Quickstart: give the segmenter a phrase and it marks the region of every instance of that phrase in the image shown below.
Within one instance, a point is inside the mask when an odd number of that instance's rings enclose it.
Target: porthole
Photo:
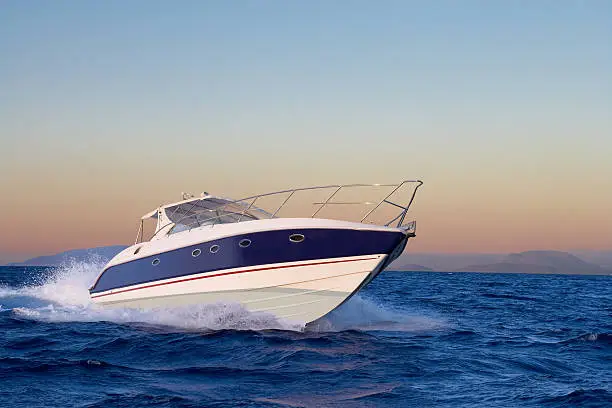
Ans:
[[[247,239],[243,239],[239,242],[239,246],[243,248],[250,246],[251,242],[251,240]]]
[[[156,258],[156,259],[153,260],[152,263],[153,266],[157,266],[160,262],[160,260]]]
[[[201,250],[199,249],[194,249],[192,252],[192,256],[194,257],[198,257],[201,253]]]
[[[289,240],[292,242],[297,243],[303,242],[305,238],[304,235],[300,234],[293,234],[289,236]]]
[[[135,255],[139,253],[139,252],[142,247],[137,247],[139,248],[136,248],[133,254]]]
[[[220,249],[219,245],[215,245],[217,244],[210,246],[210,252],[212,253],[216,253]]]

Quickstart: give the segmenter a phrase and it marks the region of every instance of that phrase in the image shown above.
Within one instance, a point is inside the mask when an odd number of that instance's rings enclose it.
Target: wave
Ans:
[[[540,401],[543,405],[553,404],[556,406],[559,404],[586,407],[593,407],[610,406],[607,404],[612,404],[612,393],[605,389],[576,389],[570,393],[550,398],[546,398]]]
[[[412,314],[405,311],[390,310],[372,300],[357,295],[335,310],[328,315],[310,324],[307,329],[318,331],[342,331],[351,330],[370,331],[374,330],[410,332],[422,332],[448,328],[450,324],[445,320],[440,318],[427,316],[420,314]]]
[[[385,398],[392,395],[396,388],[401,385],[397,383],[383,383],[381,384],[376,384],[360,387],[352,387],[337,391],[329,395],[322,395],[310,393],[293,395],[280,398],[256,398],[255,402],[270,403],[276,406],[301,407],[316,406],[339,406],[357,402],[360,400],[377,396]]]
[[[70,369],[76,367],[81,367],[90,369],[107,368],[117,368],[126,369],[126,367],[112,364],[102,361],[90,359],[73,360],[65,359],[60,359],[49,361],[38,361],[30,359],[18,358],[0,358],[0,374],[14,374],[18,372],[36,373],[37,372],[47,372],[53,370]]]
[[[587,333],[561,342],[559,343],[566,344],[574,344],[578,343],[591,342],[608,345],[612,345],[612,334],[608,333]]]
[[[509,299],[513,300],[530,301],[540,301],[541,299],[536,298],[510,294],[496,293],[484,293],[480,295],[487,298],[498,299]]]
[[[388,310],[373,301],[356,296],[332,313],[307,327],[302,324],[280,320],[271,314],[260,312],[251,312],[236,303],[217,303],[168,308],[157,308],[144,310],[128,308],[106,308],[91,302],[88,289],[95,280],[105,264],[99,259],[93,258],[85,262],[72,261],[52,269],[35,280],[22,287],[0,287],[0,310],[10,310],[16,317],[45,322],[111,322],[121,324],[137,324],[193,331],[244,330],[254,330],[259,331],[268,329],[319,332],[354,330],[421,331],[438,329],[447,326],[446,322],[440,319],[408,314],[402,311]]]

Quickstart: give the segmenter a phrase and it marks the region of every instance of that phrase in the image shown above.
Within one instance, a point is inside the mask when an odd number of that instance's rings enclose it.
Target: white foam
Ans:
[[[78,262],[71,260],[61,266],[55,268],[32,284],[24,287],[14,288],[0,287],[0,298],[23,297],[28,297],[60,304],[85,306],[90,303],[88,288],[99,273],[103,265],[99,258],[92,257],[89,262]]]
[[[324,331],[365,330],[373,330],[415,332],[429,331],[449,328],[449,323],[441,318],[408,312],[404,310],[394,310],[384,306],[370,299],[357,295],[323,318],[315,322],[308,328],[309,330]]]
[[[286,330],[301,330],[304,326],[278,320],[273,315],[262,313],[251,313],[238,304],[220,303],[174,308],[159,308],[147,310],[124,308],[105,308],[91,302],[88,289],[96,278],[104,264],[95,258],[88,262],[71,262],[56,268],[45,278],[36,284],[20,288],[0,288],[0,296],[3,300],[1,304],[13,303],[12,311],[19,316],[35,320],[57,322],[84,322],[107,321],[118,323],[139,323],[157,326],[173,327],[189,330],[220,330],[224,329],[247,330],[281,329]]]
[[[581,340],[582,339],[586,341],[597,341],[599,336],[597,333],[589,333],[589,334],[582,336],[581,335]]]

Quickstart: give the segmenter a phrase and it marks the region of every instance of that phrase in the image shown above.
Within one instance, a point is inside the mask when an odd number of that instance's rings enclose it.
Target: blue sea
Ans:
[[[0,267],[0,407],[406,407],[612,407],[612,276],[579,276],[457,273],[384,272],[371,285],[328,317],[309,327],[278,321],[266,314],[251,314],[235,304],[214,304],[187,308],[144,311],[102,309],[89,304],[87,289],[102,266],[93,262],[75,263],[56,268]]]

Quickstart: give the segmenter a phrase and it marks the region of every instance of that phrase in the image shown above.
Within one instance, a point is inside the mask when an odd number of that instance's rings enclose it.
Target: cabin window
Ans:
[[[210,252],[212,253],[216,253],[220,249],[219,245],[215,245],[217,244],[210,246]]]
[[[142,247],[137,247],[139,248],[136,248],[133,254],[135,255],[139,253],[139,252]]]
[[[192,256],[194,257],[198,257],[201,253],[201,250],[199,249],[194,249],[192,252]]]
[[[300,234],[293,234],[289,236],[289,240],[292,242],[297,243],[303,242],[305,238],[304,235]]]
[[[156,259],[153,260],[152,263],[153,266],[157,266],[160,262],[160,260],[156,258]]]
[[[243,239],[239,242],[239,246],[243,248],[245,248],[251,245],[251,240],[249,239]]]

